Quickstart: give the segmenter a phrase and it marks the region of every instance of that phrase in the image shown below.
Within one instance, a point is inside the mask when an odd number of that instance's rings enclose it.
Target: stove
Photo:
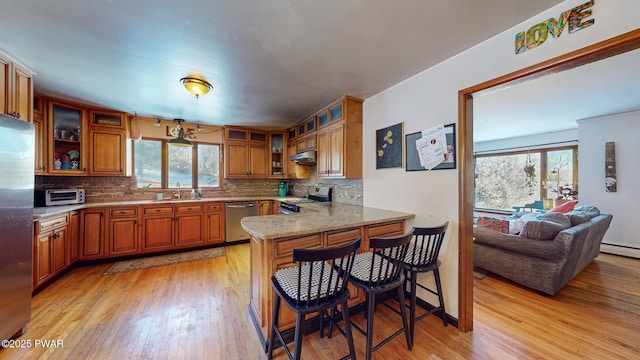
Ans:
[[[299,204],[307,203],[322,202],[330,202],[332,199],[332,188],[327,186],[317,186],[309,185],[307,191],[307,198],[300,198],[288,199],[281,202],[280,209],[280,214],[290,214],[299,212],[300,210]]]

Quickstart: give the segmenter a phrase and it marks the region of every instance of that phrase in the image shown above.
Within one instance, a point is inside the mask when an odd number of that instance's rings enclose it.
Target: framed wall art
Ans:
[[[447,150],[444,155],[444,161],[430,170],[456,169],[456,137],[455,124],[452,123],[444,126],[445,137],[446,137]],[[416,145],[416,141],[422,138],[422,131],[405,135],[406,171],[415,171],[428,170],[423,166],[421,164],[420,159]]]
[[[404,124],[403,122],[382,129],[376,130],[376,169],[392,168],[403,167],[403,152],[404,148],[403,144],[404,134]]]

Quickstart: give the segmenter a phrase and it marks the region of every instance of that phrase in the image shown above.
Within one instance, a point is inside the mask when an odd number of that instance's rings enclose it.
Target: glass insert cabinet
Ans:
[[[53,140],[49,158],[49,168],[54,172],[72,172],[70,173],[84,172],[86,168],[85,163],[86,158],[83,144],[84,138],[83,120],[85,117],[85,110],[81,108],[70,106],[70,105],[51,102],[49,113],[51,117],[50,126],[50,135]]]

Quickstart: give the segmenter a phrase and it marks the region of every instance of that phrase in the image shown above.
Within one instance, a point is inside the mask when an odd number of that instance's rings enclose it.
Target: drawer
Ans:
[[[396,222],[390,223],[380,225],[376,225],[367,227],[367,234],[368,238],[375,237],[380,237],[396,235],[402,235],[404,230],[403,227],[403,222]]]
[[[218,212],[222,211],[222,204],[220,203],[212,203],[214,204],[210,204],[207,206],[207,210],[210,212]]]
[[[191,212],[202,212],[203,208],[203,204],[192,205],[188,205],[184,204],[186,205],[180,205],[176,206],[176,210],[178,213]]]
[[[335,232],[331,232],[326,234],[326,247],[332,247],[340,245],[354,240],[361,236],[361,227],[348,230],[342,230]]]
[[[273,255],[274,259],[282,257],[291,257],[294,249],[305,249],[322,248],[322,238],[321,234],[314,234],[306,236],[284,239],[278,239],[273,242]]]
[[[137,208],[133,207],[135,208],[120,208],[110,209],[110,217],[130,217],[137,216]]]
[[[172,214],[173,212],[173,207],[171,206],[165,206],[161,207],[152,207],[144,208],[143,213],[144,215],[157,214]]]
[[[44,219],[39,221],[39,227],[36,227],[36,233],[38,233],[46,231],[63,226],[64,226],[68,224],[67,219],[67,214],[62,215],[64,216],[58,216],[51,218]]]

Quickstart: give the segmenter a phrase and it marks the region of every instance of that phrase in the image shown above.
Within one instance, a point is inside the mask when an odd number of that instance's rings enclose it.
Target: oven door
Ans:
[[[293,214],[297,213],[298,208],[297,205],[293,204],[285,203],[286,202],[281,202],[280,207],[280,214]]]

